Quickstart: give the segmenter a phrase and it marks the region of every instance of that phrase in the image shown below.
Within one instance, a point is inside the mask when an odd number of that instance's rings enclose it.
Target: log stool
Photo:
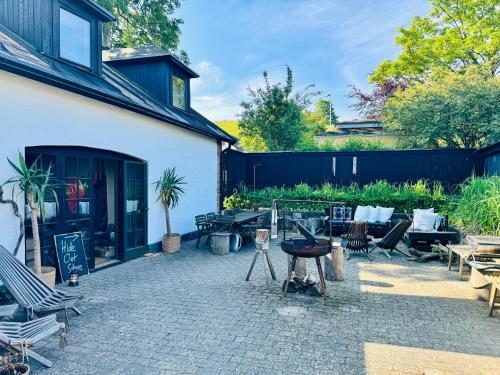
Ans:
[[[258,257],[261,252],[264,256],[264,268],[266,273],[266,267],[269,267],[272,279],[276,280],[274,269],[272,265],[271,258],[269,252],[269,230],[265,229],[258,229],[256,232],[255,242],[256,246],[255,254],[250,268],[246,277],[246,281],[249,281],[251,275],[256,262]],[[267,272],[266,274],[266,281],[267,279]]]
[[[344,250],[340,242],[332,242],[332,251],[324,257],[325,278],[330,281],[342,281],[344,278]]]

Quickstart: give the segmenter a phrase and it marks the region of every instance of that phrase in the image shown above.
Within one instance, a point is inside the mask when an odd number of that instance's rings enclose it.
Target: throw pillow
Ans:
[[[374,223],[379,221],[380,211],[380,207],[375,207],[369,206],[369,214],[368,223]]]
[[[384,223],[390,220],[393,214],[395,209],[389,207],[389,208],[378,206],[377,207],[380,211],[379,210],[379,215],[378,220],[383,223]]]
[[[434,213],[426,212],[418,212],[414,215],[413,222],[413,227],[415,230],[422,231],[430,231],[434,230],[435,224],[437,219],[439,215]]]
[[[364,221],[364,222],[368,221],[368,220],[370,213],[370,206],[357,206],[354,216],[354,221]]]

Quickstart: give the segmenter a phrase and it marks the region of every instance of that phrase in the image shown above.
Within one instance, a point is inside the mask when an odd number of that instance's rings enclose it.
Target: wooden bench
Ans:
[[[500,306],[495,307],[495,305],[500,305],[500,273],[496,273],[496,274],[485,275],[485,278],[491,285],[489,301],[489,316],[491,317],[495,308],[500,308]]]

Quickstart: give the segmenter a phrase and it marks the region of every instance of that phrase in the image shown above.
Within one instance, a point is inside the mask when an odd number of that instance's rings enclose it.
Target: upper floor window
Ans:
[[[172,98],[173,106],[185,110],[185,80],[173,74],[172,79],[173,93]]]
[[[91,23],[88,21],[64,9],[60,8],[60,57],[88,67],[91,67]]]

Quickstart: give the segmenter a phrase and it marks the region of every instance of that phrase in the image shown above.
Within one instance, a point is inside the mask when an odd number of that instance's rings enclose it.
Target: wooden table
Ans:
[[[233,223],[236,225],[241,225],[252,221],[260,217],[271,213],[271,209],[261,209],[258,211],[245,211],[236,213],[233,219]]]
[[[271,213],[271,210],[267,209],[260,209],[259,211],[255,211],[251,210],[239,212],[234,215],[219,215],[215,221],[219,223],[224,227],[223,230],[232,231],[236,226],[236,228],[244,224],[251,222],[260,217]]]
[[[492,316],[493,311],[495,308],[495,304],[499,304],[500,302],[500,273],[497,273],[489,275],[485,275],[486,280],[491,284],[490,294],[489,301],[489,316]]]

